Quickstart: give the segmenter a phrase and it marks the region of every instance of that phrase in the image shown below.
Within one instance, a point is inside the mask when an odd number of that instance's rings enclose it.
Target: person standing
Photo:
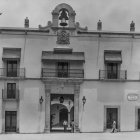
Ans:
[[[67,130],[67,121],[65,119],[63,123],[64,128],[64,132],[68,131]]]
[[[72,119],[71,124],[71,132],[74,133],[74,121]]]
[[[116,130],[116,121],[113,121],[112,128],[112,132],[113,134]]]

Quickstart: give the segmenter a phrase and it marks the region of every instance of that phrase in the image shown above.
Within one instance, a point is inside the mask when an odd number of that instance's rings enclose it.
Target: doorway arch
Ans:
[[[57,104],[52,104],[51,107],[50,116],[50,120],[51,128],[54,127],[63,127],[63,121],[66,120],[68,121],[68,110],[66,106],[62,104],[56,103]]]

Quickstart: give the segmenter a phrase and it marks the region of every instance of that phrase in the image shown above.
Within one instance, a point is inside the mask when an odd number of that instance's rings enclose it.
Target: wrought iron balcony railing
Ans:
[[[127,79],[127,71],[125,70],[112,71],[108,70],[99,70],[99,79],[112,79],[125,80]]]
[[[72,69],[64,70],[52,69],[42,68],[42,75],[41,75],[43,78],[48,77],[53,77],[68,78],[84,78],[84,70],[82,69]]]
[[[19,100],[19,89],[12,90],[2,89],[2,99],[5,100]]]
[[[10,69],[8,68],[0,68],[0,77],[17,77],[24,78],[25,76],[25,68],[17,68],[13,69],[15,68]]]

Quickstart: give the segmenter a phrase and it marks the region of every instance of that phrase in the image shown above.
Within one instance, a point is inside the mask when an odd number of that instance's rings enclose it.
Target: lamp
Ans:
[[[60,103],[63,103],[64,101],[64,97],[62,95],[59,99]]]
[[[41,96],[39,100],[40,104],[44,103],[43,102],[43,97]]]
[[[86,99],[84,95],[82,99],[83,104],[83,108],[86,102]]]

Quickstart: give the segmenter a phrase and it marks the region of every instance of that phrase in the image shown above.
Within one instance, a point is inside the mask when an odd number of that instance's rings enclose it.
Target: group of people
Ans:
[[[68,127],[68,123],[65,119],[63,123],[64,128],[64,132],[66,132]],[[73,132],[74,134],[74,121],[72,120],[70,124],[72,134]]]
[[[113,121],[112,128],[112,132],[111,130],[112,133],[117,132],[116,123],[116,121]],[[64,132],[66,132],[67,131],[68,123],[65,119],[63,123],[64,128]],[[72,134],[73,132],[74,134],[74,121],[72,120],[70,124]]]

